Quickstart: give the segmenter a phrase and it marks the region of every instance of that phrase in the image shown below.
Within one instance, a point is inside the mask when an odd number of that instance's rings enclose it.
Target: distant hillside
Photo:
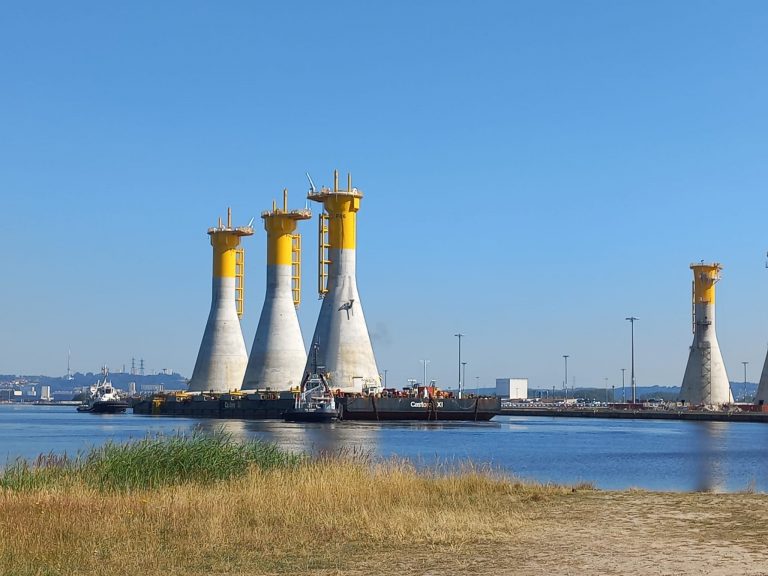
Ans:
[[[68,380],[64,377],[54,377],[42,375],[0,375],[0,382],[14,382],[21,381],[31,384],[33,383],[50,386],[52,392],[70,392],[74,389],[89,386],[101,378],[101,373],[76,373],[72,375],[73,380]],[[125,390],[130,382],[135,382],[137,390],[141,391],[143,386],[152,387],[162,385],[165,390],[184,389],[187,385],[187,379],[178,373],[143,375],[133,375],[126,373],[110,373],[109,377],[116,387]]]

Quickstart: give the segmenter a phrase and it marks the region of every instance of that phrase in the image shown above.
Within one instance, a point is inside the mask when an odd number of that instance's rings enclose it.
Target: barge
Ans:
[[[339,420],[361,420],[376,421],[399,420],[439,421],[487,421],[501,412],[501,399],[493,397],[479,397],[457,398],[449,396],[393,396],[370,395],[366,396],[336,396],[335,401]],[[211,393],[195,394],[184,393],[156,394],[151,397],[137,401],[133,407],[134,414],[218,418],[257,419],[282,419],[295,405],[295,393],[286,391],[249,393],[237,392],[218,394]]]

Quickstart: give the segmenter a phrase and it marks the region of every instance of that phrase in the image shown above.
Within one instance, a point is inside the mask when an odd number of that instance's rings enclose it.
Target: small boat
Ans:
[[[283,413],[284,420],[288,422],[330,422],[338,419],[338,413],[334,397],[325,377],[322,372],[322,367],[317,366],[317,344],[314,346],[313,372],[307,373],[302,381],[299,391],[296,393],[294,406]]]
[[[102,369],[103,378],[99,380],[86,391],[86,397],[83,403],[77,407],[77,412],[86,412],[107,414],[124,413],[129,406],[128,402],[121,396],[119,391],[114,387],[108,377],[108,371],[105,365]]]

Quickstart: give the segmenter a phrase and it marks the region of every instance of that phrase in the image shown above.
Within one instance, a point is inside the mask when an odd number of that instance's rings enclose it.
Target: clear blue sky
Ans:
[[[69,346],[75,371],[96,371],[103,362],[116,370],[143,356],[148,369],[170,368],[190,376],[210,306],[210,248],[206,231],[231,204],[238,225],[257,217],[257,235],[247,240],[247,312],[242,325],[250,349],[264,296],[265,236],[257,215],[287,186],[292,206],[304,206],[307,170],[318,184],[330,183],[333,168],[349,171],[365,195],[359,216],[358,283],[379,364],[393,386],[422,374],[420,359],[430,359],[429,376],[445,387],[457,383],[457,330],[468,334],[462,342],[468,382],[490,385],[497,376],[528,376],[532,386],[561,386],[565,353],[577,385],[621,384],[621,367],[629,368],[630,334],[626,316],[636,315],[637,384],[679,385],[690,344],[690,261],[717,260],[725,266],[718,294],[718,333],[731,380],[743,379],[742,361],[749,361],[749,380],[757,380],[768,342],[768,272],[765,267],[768,168],[768,3],[760,1],[300,2],[43,2],[10,0],[0,4],[0,262],[0,373],[64,374]],[[310,339],[319,308],[315,293],[315,222],[305,224],[304,304],[299,312],[305,338]]]

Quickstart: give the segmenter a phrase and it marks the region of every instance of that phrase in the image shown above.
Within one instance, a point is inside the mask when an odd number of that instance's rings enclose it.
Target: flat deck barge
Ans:
[[[388,396],[349,396],[336,398],[339,419],[376,421],[399,420],[444,421],[488,421],[501,412],[501,400],[494,397],[475,397],[461,398],[445,397],[423,398],[411,396],[392,397]],[[263,393],[188,394],[184,393],[170,394],[159,394],[134,402],[133,409],[134,414],[216,418],[261,419],[281,419],[286,411],[294,407],[295,401],[294,394],[290,392],[267,392]]]
[[[726,412],[722,411],[633,409],[591,408],[542,408],[538,407],[528,408],[508,408],[502,407],[499,414],[511,416],[532,416],[555,417],[635,419],[680,420],[704,421],[739,422],[761,422],[768,423],[768,412],[750,411],[738,411]]]

